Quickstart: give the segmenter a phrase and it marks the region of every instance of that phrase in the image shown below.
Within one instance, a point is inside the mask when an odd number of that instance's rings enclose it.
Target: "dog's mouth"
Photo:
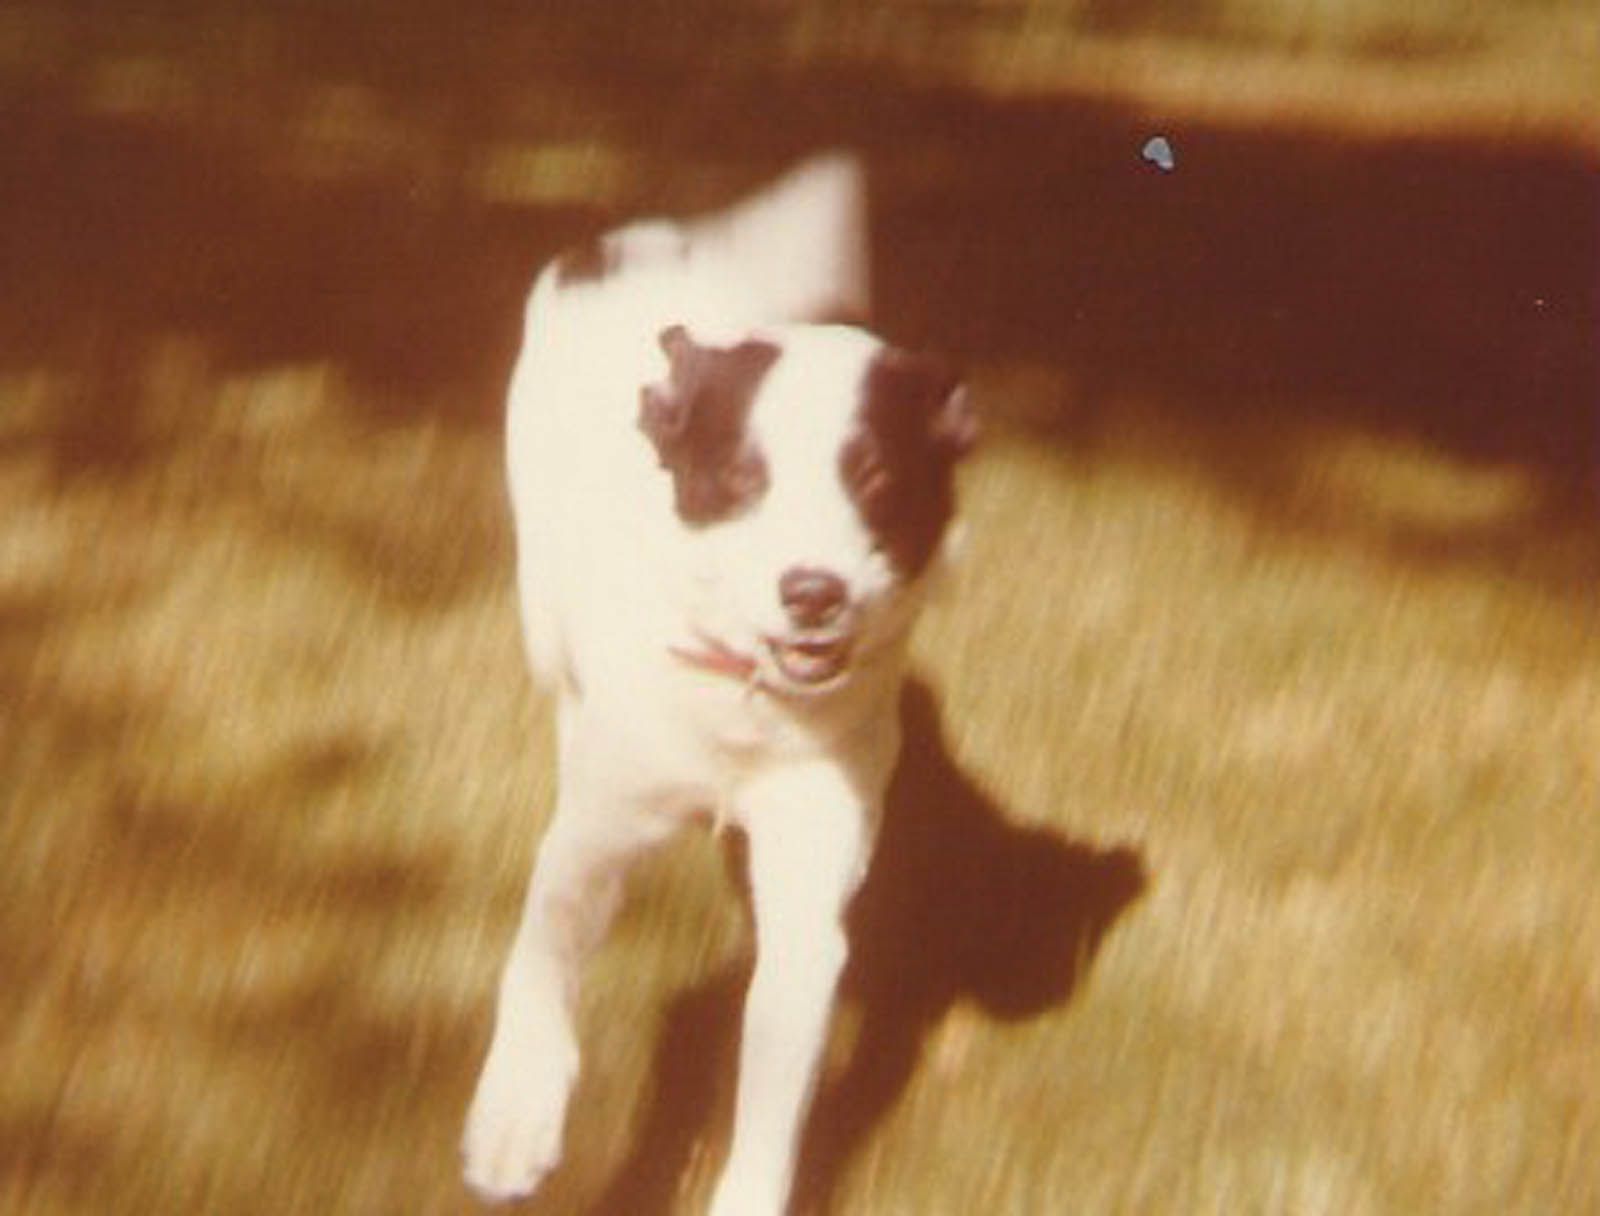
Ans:
[[[785,678],[796,685],[814,687],[828,683],[843,674],[851,658],[854,638],[847,634],[836,634],[820,637],[766,638],[766,643],[776,666]]]
[[[767,636],[763,639],[777,673],[793,691],[823,691],[842,678],[853,656],[855,640],[854,634],[839,633],[830,635],[786,637]],[[697,632],[694,645],[673,646],[668,649],[676,658],[692,666],[752,684],[774,685],[762,679],[757,658]]]

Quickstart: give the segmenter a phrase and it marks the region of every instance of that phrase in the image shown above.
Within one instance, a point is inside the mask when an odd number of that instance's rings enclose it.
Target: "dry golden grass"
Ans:
[[[1492,478],[1403,445],[1322,439],[1299,456],[1305,494],[1346,518],[1354,533],[1332,542],[1283,532],[1209,486],[1201,471],[1151,459],[1151,433],[1118,436],[1088,467],[1003,426],[971,473],[967,573],[920,639],[952,754],[980,788],[979,829],[1011,842],[958,850],[966,863],[1010,862],[1000,881],[1026,886],[1028,867],[1052,846],[1114,922],[1071,1002],[1027,991],[1027,976],[986,987],[969,967],[945,977],[956,990],[886,1012],[908,1023],[857,1039],[913,1053],[881,1121],[841,1149],[836,1211],[1522,1212],[1588,1210],[1597,1106],[1600,915],[1594,902],[1600,661],[1591,603],[1493,568],[1416,569],[1375,543],[1417,513],[1516,511],[1509,474]],[[533,836],[549,800],[543,713],[520,676],[493,434],[351,422],[347,390],[320,367],[217,382],[209,417],[178,420],[147,468],[63,481],[44,452],[4,468],[6,1211],[457,1211],[453,1143]],[[702,1193],[715,1159],[716,1094],[727,1082],[742,929],[708,846],[685,847],[647,875],[588,991],[592,1073],[573,1126],[574,1159],[537,1211],[572,1211],[602,1193]],[[926,925],[979,938],[980,948],[1063,966],[1027,945],[1027,927]],[[962,910],[995,916],[995,893],[944,892]],[[1046,889],[1013,914],[1062,914]],[[1020,1021],[1000,993],[1023,982]]]
[[[1115,59],[1167,82],[1105,110],[1059,97],[1037,108],[993,100],[994,33],[918,53],[975,90],[932,96],[883,80],[762,78],[778,100],[756,115],[746,72],[726,89],[672,90],[670,72],[618,100],[615,68],[530,84],[511,71],[527,33],[432,41],[455,21],[414,5],[376,47],[360,13],[277,22],[219,5],[215,25],[111,16],[92,29],[47,5],[0,11],[1,128],[24,152],[35,194],[0,202],[0,1213],[439,1213],[471,1210],[458,1181],[454,1144],[485,1037],[493,984],[550,795],[546,710],[521,668],[494,395],[533,263],[567,234],[613,209],[706,202],[800,147],[848,137],[883,171],[886,309],[907,330],[964,348],[995,423],[967,476],[967,564],[918,638],[922,680],[906,702],[911,759],[897,783],[879,871],[856,912],[858,949],[805,1161],[809,1208],[868,1216],[1051,1213],[1558,1213],[1600,1210],[1600,542],[1593,512],[1591,160],[1543,140],[1578,128],[1587,85],[1537,23],[1488,20],[1472,27],[1481,48],[1538,45],[1538,55],[1440,60],[1425,74],[1426,105],[1386,108],[1416,83],[1393,65],[1335,62],[1395,26],[1378,5],[1324,6],[1311,80],[1410,81],[1336,104],[1339,89],[1288,90],[1294,139],[1204,124],[1255,120],[1214,76],[1154,69],[1238,50],[1101,31],[1050,67],[1055,88],[1095,94]],[[708,840],[687,840],[645,871],[584,993],[588,1052],[568,1162],[528,1210],[545,1213],[697,1212],[723,1149],[739,991],[748,959],[736,882]],[[1151,114],[1190,119],[1172,178],[1132,177]],[[1385,146],[1299,127],[1374,115],[1407,129],[1414,161]],[[803,21],[775,54],[793,72],[853,49],[807,43]],[[1490,87],[1557,63],[1501,124]],[[1032,93],[1037,41],[1008,42],[1014,91]],[[1412,9],[1402,33],[1426,43],[1448,6]],[[1459,124],[1491,132],[1489,148],[1419,139]],[[1561,30],[1592,28],[1592,14],[1552,5]]]

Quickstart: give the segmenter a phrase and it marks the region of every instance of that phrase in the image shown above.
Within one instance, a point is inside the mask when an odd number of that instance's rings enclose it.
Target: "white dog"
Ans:
[[[533,671],[558,695],[559,792],[499,992],[495,1030],[465,1131],[466,1180],[486,1199],[527,1195],[560,1158],[566,1109],[580,1059],[572,1016],[581,962],[606,929],[628,862],[687,822],[709,816],[746,833],[758,955],[745,1006],[733,1142],[711,1206],[715,1216],[777,1216],[787,1204],[798,1141],[847,948],[841,917],[864,874],[898,744],[897,702],[908,628],[941,552],[953,506],[952,469],[976,433],[963,389],[937,362],[893,349],[862,329],[830,321],[866,313],[862,179],[849,158],[813,160],[739,208],[688,224],[634,224],[554,261],[534,286],[509,400],[508,453],[524,632]]]

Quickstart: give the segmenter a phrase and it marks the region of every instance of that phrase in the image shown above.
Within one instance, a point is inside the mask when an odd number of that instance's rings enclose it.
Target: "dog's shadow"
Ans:
[[[821,1085],[808,1121],[792,1210],[827,1212],[834,1189],[850,1162],[911,1081],[927,1038],[953,1004],[970,1002],[994,1018],[1015,1021],[1065,1004],[1090,965],[1105,933],[1145,886],[1138,852],[1128,848],[1104,850],[1073,842],[1045,828],[1018,826],[956,766],[943,744],[936,701],[926,685],[913,681],[902,698],[903,754],[888,796],[882,833],[871,872],[850,913],[851,960],[842,985],[841,1004],[859,1025],[846,1064]],[[655,1055],[653,1090],[628,1159],[592,1209],[595,1214],[668,1212],[690,1174],[715,1167],[695,1154],[717,1138],[713,1124],[726,1117],[747,966],[731,966],[673,1002],[667,1014]]]

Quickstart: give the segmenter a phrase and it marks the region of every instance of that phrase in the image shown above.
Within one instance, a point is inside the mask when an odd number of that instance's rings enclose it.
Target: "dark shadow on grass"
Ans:
[[[953,1005],[971,1002],[992,1018],[1010,1021],[1037,1016],[1065,1005],[1087,972],[1106,933],[1147,883],[1140,855],[1132,848],[1101,849],[1069,840],[1050,829],[1019,826],[957,766],[944,745],[935,698],[927,686],[914,681],[902,700],[905,749],[888,797],[883,829],[871,873],[850,914],[851,954],[840,1002],[859,1011],[859,1032],[843,1069],[821,1086],[808,1123],[795,1200],[797,1211],[828,1210],[835,1190],[854,1158],[902,1095],[915,1073],[926,1041]],[[653,1091],[630,1157],[592,1211],[610,1215],[666,1211],[698,1145],[720,1141],[747,969],[733,966],[675,1001],[667,1015],[655,1056]]]
[[[1592,338],[1600,313],[1600,175],[1590,154],[1551,142],[1508,142],[1462,136],[1375,138],[1293,126],[1245,128],[1096,104],[1086,98],[991,103],[965,94],[928,92],[917,100],[923,123],[875,131],[880,141],[920,147],[929,163],[944,166],[936,185],[907,168],[878,198],[879,305],[895,326],[980,358],[1037,360],[1063,368],[1075,387],[1063,401],[1030,403],[1060,425],[1060,438],[1083,437],[1119,396],[1143,397],[1221,438],[1248,435],[1257,420],[1310,417],[1409,433],[1464,456],[1524,462],[1559,482],[1583,481],[1594,472],[1600,364]],[[1176,149],[1176,169],[1162,174],[1139,157],[1144,140],[1159,130]]]
[[[419,201],[414,178],[402,169],[375,169],[324,182],[269,172],[225,136],[175,119],[171,125],[112,123],[61,107],[0,117],[0,135],[16,148],[29,188],[0,203],[0,261],[11,288],[0,314],[0,366],[52,366],[72,373],[79,390],[59,400],[58,455],[63,466],[99,469],[140,458],[143,415],[168,402],[147,402],[149,352],[174,333],[204,344],[208,374],[219,378],[288,363],[328,360],[349,377],[364,408],[381,420],[402,421],[418,415],[491,425],[520,320],[520,304],[542,252],[579,227],[582,209],[559,207],[508,212],[456,191]]]
[[[302,101],[334,81],[367,91],[406,139],[352,138],[331,175],[292,127],[230,126],[193,106],[132,121],[86,113],[64,89],[0,113],[0,142],[12,146],[24,188],[0,198],[0,369],[70,371],[44,426],[0,434],[0,449],[47,447],[62,468],[103,477],[160,460],[186,412],[168,409],[158,350],[174,334],[205,347],[207,361],[191,409],[202,412],[222,379],[290,363],[327,362],[350,381],[349,408],[381,424],[443,419],[480,429],[496,428],[525,293],[537,266],[566,243],[621,218],[719,205],[821,145],[858,147],[871,167],[879,326],[898,340],[944,348],[977,366],[1044,365],[1066,386],[1055,399],[985,402],[1000,414],[1025,414],[1046,441],[1091,457],[1132,400],[1174,419],[1188,461],[1266,520],[1285,518],[1279,424],[1300,419],[1417,438],[1456,458],[1525,467],[1541,484],[1538,504],[1499,532],[1515,552],[1556,529],[1579,534],[1562,552],[1589,544],[1600,486],[1600,177],[1592,150],[1572,140],[1456,134],[1375,137],[1284,120],[1250,126],[1148,111],[1077,91],[1015,99],[918,83],[909,72],[787,60],[776,17],[742,18],[735,38],[708,56],[695,23],[662,14],[619,22],[609,4],[584,17],[485,17],[468,31],[441,6],[415,0],[379,44],[369,21],[330,14],[326,26],[283,18],[291,55],[249,88]],[[509,148],[591,154],[617,168],[609,186],[586,185],[581,173],[519,196],[486,187],[484,167]],[[1485,545],[1435,536],[1419,547],[1431,559],[1483,561]],[[1139,156],[1156,132],[1170,140],[1177,164],[1163,174]]]

